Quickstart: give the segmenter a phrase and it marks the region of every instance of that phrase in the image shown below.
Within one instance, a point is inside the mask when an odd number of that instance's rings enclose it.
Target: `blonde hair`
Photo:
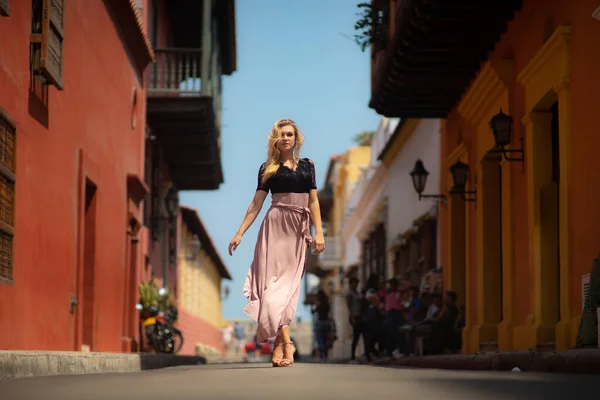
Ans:
[[[300,131],[294,121],[290,119],[282,119],[275,122],[268,138],[267,160],[265,164],[265,167],[261,181],[263,184],[276,173],[280,166],[280,152],[278,148],[278,143],[281,137],[281,129],[288,125],[293,127],[295,135],[295,142],[293,150],[293,156],[295,161],[298,162],[301,148],[304,142],[304,136]]]

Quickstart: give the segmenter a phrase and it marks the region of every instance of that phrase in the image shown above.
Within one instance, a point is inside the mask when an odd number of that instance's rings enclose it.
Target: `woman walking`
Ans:
[[[294,122],[288,118],[275,122],[268,140],[268,159],[259,169],[257,190],[239,230],[229,244],[229,254],[232,255],[240,243],[243,235],[252,224],[260,212],[267,194],[272,192],[272,203],[260,227],[253,259],[244,284],[243,292],[249,301],[244,311],[258,323],[257,340],[261,343],[275,337],[272,363],[274,367],[292,366],[295,349],[290,337],[289,326],[295,315],[300,292],[300,286],[304,271],[306,249],[312,241],[314,254],[320,254],[325,248],[316,185],[314,164],[310,159],[298,157],[305,139]],[[311,239],[310,226],[311,218],[315,229],[315,238]]]

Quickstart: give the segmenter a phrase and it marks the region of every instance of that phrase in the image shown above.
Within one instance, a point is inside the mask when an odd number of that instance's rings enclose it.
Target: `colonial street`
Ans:
[[[501,372],[465,372],[418,369],[406,369],[345,365],[297,364],[290,368],[273,368],[268,364],[216,364],[207,366],[180,367],[126,374],[113,374],[47,377],[0,381],[0,396],[3,400],[50,399],[94,400],[99,399],[141,399],[145,400],[160,399],[341,399],[363,399],[373,396],[385,399],[389,398],[462,400],[467,399],[517,399],[536,400],[567,399],[575,395],[579,398],[596,398],[600,390],[600,379],[596,376]]]

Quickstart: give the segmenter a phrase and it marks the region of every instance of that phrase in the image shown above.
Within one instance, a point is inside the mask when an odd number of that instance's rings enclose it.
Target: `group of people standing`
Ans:
[[[445,350],[456,351],[460,348],[459,331],[462,323],[455,292],[448,291],[443,294],[438,293],[420,292],[418,287],[413,286],[410,282],[393,278],[387,281],[382,280],[378,274],[371,274],[361,292],[358,288],[359,281],[356,277],[349,278],[349,289],[346,294],[346,301],[350,317],[349,322],[353,329],[353,338],[351,350],[351,363],[356,363],[356,348],[362,335],[367,362],[372,362],[374,357],[393,357],[397,358],[414,353],[415,340],[416,336],[427,336],[428,342],[427,354],[438,354]]]

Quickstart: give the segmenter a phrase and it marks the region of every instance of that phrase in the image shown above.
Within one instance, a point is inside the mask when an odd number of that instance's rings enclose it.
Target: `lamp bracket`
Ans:
[[[476,202],[476,191],[472,191],[458,190],[454,189],[449,192],[452,194],[460,194],[464,202]],[[467,197],[467,196],[471,196],[472,197]]]
[[[439,199],[445,207],[447,204],[447,200],[446,195],[442,194],[419,194],[419,201],[423,198],[428,198]]]
[[[523,144],[524,140],[522,136],[519,140],[520,140],[521,144],[521,148],[517,149],[507,149],[504,147],[495,147],[488,152],[492,153],[501,153],[505,160],[510,161],[515,161],[524,163],[524,146]],[[508,154],[520,154],[520,157],[512,157]],[[523,169],[524,171],[524,164]]]

